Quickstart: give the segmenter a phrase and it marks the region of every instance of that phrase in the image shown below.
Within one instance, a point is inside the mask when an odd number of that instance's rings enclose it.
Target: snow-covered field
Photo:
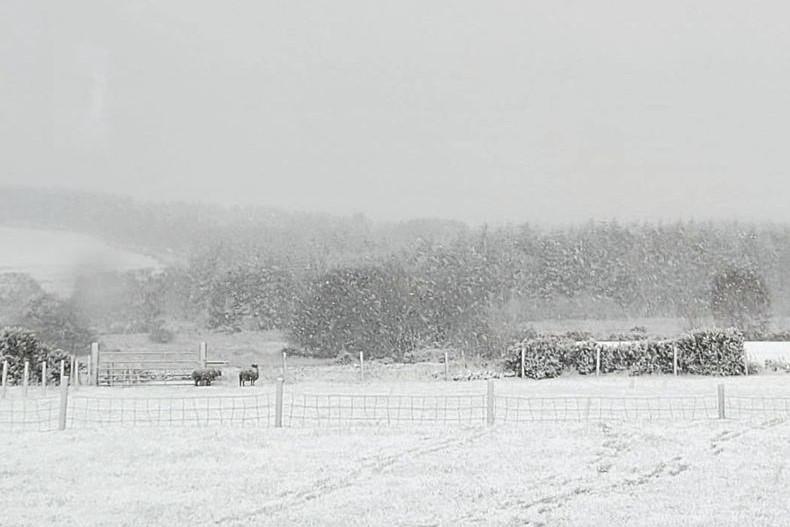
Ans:
[[[26,273],[40,283],[45,290],[56,294],[69,295],[74,285],[74,281],[78,274],[90,271],[128,270],[142,268],[158,268],[162,265],[153,258],[111,246],[99,239],[86,235],[67,231],[45,230],[0,226],[0,246],[13,249],[0,252],[0,273]]]
[[[785,525],[790,513],[788,461],[790,457],[790,421],[787,414],[738,420],[585,422],[477,425],[371,426],[304,428],[254,428],[220,425],[203,428],[121,428],[73,429],[50,433],[28,432],[4,434],[0,470],[0,526],[185,525],[657,525]],[[714,395],[716,385],[724,382],[728,394],[790,395],[790,376],[763,375],[746,378],[575,376],[540,382],[511,379],[495,381],[498,395],[564,395],[657,396],[693,394]],[[376,379],[362,383],[300,382],[285,386],[288,391],[321,393],[484,393],[486,382],[386,382]],[[108,398],[192,396],[271,393],[272,382],[262,381],[253,388],[239,388],[229,381],[211,387],[79,388],[75,394]],[[8,397],[20,397],[13,388]]]
[[[776,419],[757,422],[547,424],[536,427],[363,428],[342,430],[258,429],[189,429],[69,431],[48,434],[28,433],[4,437],[4,452],[0,466],[0,525],[25,526],[324,525],[348,526],[359,525],[575,525],[785,525],[790,513],[790,476],[786,465],[790,455],[790,421]]]

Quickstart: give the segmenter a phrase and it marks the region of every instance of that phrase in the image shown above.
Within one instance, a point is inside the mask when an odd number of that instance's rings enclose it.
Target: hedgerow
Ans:
[[[21,383],[24,376],[24,362],[29,361],[29,375],[30,381],[35,383],[41,381],[41,363],[46,361],[48,382],[55,381],[59,375],[59,364],[61,360],[65,360],[66,375],[70,374],[70,356],[62,350],[54,350],[41,342],[33,332],[20,328],[4,328],[0,333],[0,369],[5,360],[8,364],[8,382],[16,384]]]
[[[565,368],[564,362],[568,359],[563,355],[562,350],[570,350],[573,341],[561,337],[545,336],[525,340],[512,348],[507,361],[507,367],[514,369],[521,376],[521,351],[523,347],[525,354],[525,361],[524,375],[529,378],[538,379],[550,378],[559,376]]]
[[[679,373],[703,375],[740,375],[745,373],[743,335],[735,329],[720,329],[698,331],[670,340],[643,340],[606,345],[590,340],[575,342],[566,338],[545,336],[527,339],[510,347],[505,366],[520,375],[521,369],[521,349],[525,350],[525,376],[536,379],[556,377],[565,370],[577,372],[584,375],[596,373],[597,356],[600,352],[600,373],[627,372],[631,375],[659,373],[672,373],[674,369],[674,355],[677,348]]]

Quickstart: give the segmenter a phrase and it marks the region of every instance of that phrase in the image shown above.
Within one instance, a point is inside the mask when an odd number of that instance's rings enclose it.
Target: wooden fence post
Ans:
[[[42,362],[41,367],[41,379],[42,389],[46,394],[47,384],[47,364],[46,360]]]
[[[79,384],[79,365],[78,358],[74,354],[72,357],[71,366],[70,377],[72,385],[76,388]]]
[[[745,375],[748,376],[749,374],[749,365],[748,356],[746,351],[744,347],[743,359],[745,370]]]
[[[719,384],[717,393],[718,395],[717,400],[718,398],[718,415],[719,419],[725,419],[726,415],[725,414],[725,389],[724,384]]]
[[[276,401],[275,424],[275,428],[282,428],[283,404],[283,389],[284,379],[278,377],[276,387]]]
[[[493,425],[495,421],[494,408],[494,382],[490,378],[487,382],[486,409],[486,421],[488,426]]]
[[[27,396],[28,392],[29,376],[29,360],[25,360],[24,364],[23,383],[23,396]]]
[[[284,381],[288,377],[286,376],[287,368],[287,353],[286,351],[282,351],[282,377]]]
[[[2,398],[5,398],[6,396],[8,380],[8,361],[4,359],[3,363],[2,374]]]
[[[522,344],[521,349],[521,379],[525,378],[525,354],[526,354],[524,346]]]
[[[677,345],[673,345],[673,372],[676,377],[678,374],[678,352]]]
[[[449,354],[446,350],[444,353],[444,373],[445,381],[449,381]]]
[[[600,354],[601,350],[600,346],[596,346],[596,376],[600,376],[600,367],[601,363],[600,358]]]
[[[207,366],[207,344],[205,341],[200,343],[199,348],[199,359],[200,367],[204,370]]]
[[[98,386],[99,372],[99,368],[100,352],[98,343],[91,343],[91,355],[89,371],[89,375],[90,379],[89,384],[96,386]]]
[[[59,420],[59,424],[58,429],[62,431],[66,429],[66,422],[68,402],[68,391],[69,377],[65,376],[60,378],[60,397]]]
[[[364,355],[362,351],[361,350],[359,354],[360,368],[360,380],[364,382]]]

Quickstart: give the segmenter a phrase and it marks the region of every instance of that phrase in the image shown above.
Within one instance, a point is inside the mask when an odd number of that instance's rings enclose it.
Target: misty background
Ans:
[[[534,222],[553,224],[600,219],[732,219],[786,222],[790,217],[785,198],[789,152],[784,143],[790,121],[790,40],[787,3],[724,1],[484,2],[265,2],[239,1],[226,4],[186,1],[115,3],[92,1],[45,3],[5,0],[0,7],[0,159],[3,183],[109,192],[156,200],[210,201],[347,215],[359,212],[384,221],[430,216],[478,223]]]
[[[710,1],[642,5],[632,2],[360,2],[168,2],[40,4],[10,0],[0,5],[0,247],[0,322],[31,328],[65,349],[83,350],[97,334],[146,334],[159,343],[191,331],[270,331],[309,354],[332,355],[355,350],[396,357],[426,346],[453,346],[495,355],[540,324],[609,338],[613,330],[665,337],[700,327],[733,326],[755,339],[785,338],[790,306],[790,210],[786,204],[788,152],[783,143],[790,116],[790,41],[784,4]]]

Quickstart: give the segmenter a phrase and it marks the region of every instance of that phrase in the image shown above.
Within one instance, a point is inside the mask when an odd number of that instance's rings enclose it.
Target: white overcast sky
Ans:
[[[564,1],[428,0],[72,1],[1,0],[0,13],[0,183],[68,187],[153,198],[244,203],[346,214],[362,212],[373,218],[444,217],[471,221],[579,222],[590,218],[731,218],[790,221],[790,5],[785,1],[678,0]]]

